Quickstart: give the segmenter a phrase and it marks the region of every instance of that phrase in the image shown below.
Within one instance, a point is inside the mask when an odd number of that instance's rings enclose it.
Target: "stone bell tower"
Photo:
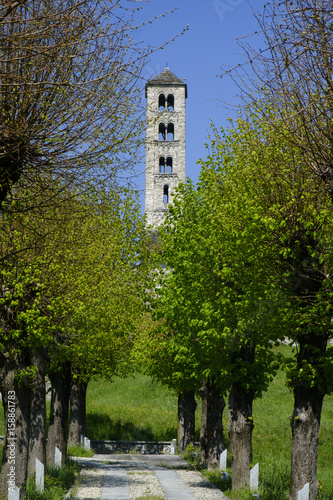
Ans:
[[[187,85],[172,73],[169,68],[165,68],[163,72],[149,81],[145,86],[145,95],[147,99],[146,157],[146,165],[145,210],[147,221],[147,225],[156,228],[162,223],[168,210],[168,205],[172,200],[172,190],[178,185],[179,181],[185,182],[185,100],[187,96]]]

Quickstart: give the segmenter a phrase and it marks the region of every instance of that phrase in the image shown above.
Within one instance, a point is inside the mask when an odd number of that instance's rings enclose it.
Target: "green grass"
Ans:
[[[92,449],[88,450],[87,450],[83,448],[79,445],[74,445],[76,446],[68,446],[67,449],[67,456],[72,457],[93,457],[95,453]]]
[[[112,383],[93,381],[89,383],[87,394],[87,435],[90,439],[103,440],[170,440],[177,437],[177,398],[174,393],[156,383],[146,376],[137,373],[135,378],[131,377],[127,379],[118,378]]]
[[[147,495],[149,496],[141,496],[136,498],[136,500],[164,500],[164,497],[156,496],[155,495],[153,496]]]

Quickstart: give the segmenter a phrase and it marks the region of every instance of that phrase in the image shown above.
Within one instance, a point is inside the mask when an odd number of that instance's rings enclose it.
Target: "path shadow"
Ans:
[[[142,427],[136,426],[133,422],[127,421],[122,421],[119,419],[113,419],[108,416],[95,413],[87,413],[87,423],[86,421],[87,434],[91,440],[105,440],[128,441],[147,441],[164,440],[168,441],[173,439],[177,434],[177,430],[175,426],[164,430],[163,437],[160,436],[157,438],[152,430],[150,426]]]

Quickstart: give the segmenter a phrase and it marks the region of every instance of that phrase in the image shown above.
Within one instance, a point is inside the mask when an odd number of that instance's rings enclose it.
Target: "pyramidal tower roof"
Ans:
[[[187,84],[185,83],[180,79],[173,73],[172,73],[168,67],[166,67],[161,73],[147,82],[145,86],[145,93],[147,98],[147,86],[162,86],[160,85],[166,86],[170,85],[171,86],[185,86],[185,97],[187,97]]]

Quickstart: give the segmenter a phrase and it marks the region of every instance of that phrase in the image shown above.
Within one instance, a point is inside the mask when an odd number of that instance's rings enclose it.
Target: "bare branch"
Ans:
[[[33,205],[27,195],[30,185],[32,193],[39,192],[46,177],[58,186],[77,187],[94,178],[102,180],[114,176],[135,163],[136,153],[142,137],[143,125],[143,113],[140,100],[142,71],[149,55],[158,48],[146,47],[134,40],[136,29],[174,11],[168,12],[139,24],[135,24],[135,9],[124,8],[120,0],[42,0],[8,4],[12,9],[0,25],[0,204],[3,210],[12,210],[24,191],[26,203]],[[20,191],[20,185],[24,185],[25,189]]]
[[[244,103],[254,108],[267,119],[272,120],[271,110],[274,109],[276,120],[286,125],[286,141],[301,150],[304,162],[325,184],[328,192],[333,199],[333,36],[332,28],[333,20],[333,8],[331,0],[296,0],[292,2],[274,0],[265,6],[263,13],[255,13],[258,24],[255,41],[251,44],[247,38],[239,40],[244,56],[245,62],[227,72],[240,88]]]
[[[0,23],[4,21],[17,7],[26,3],[28,1],[26,0],[19,0],[21,1],[11,2],[10,2],[1,8],[2,11],[6,11],[1,15],[0,13]]]

